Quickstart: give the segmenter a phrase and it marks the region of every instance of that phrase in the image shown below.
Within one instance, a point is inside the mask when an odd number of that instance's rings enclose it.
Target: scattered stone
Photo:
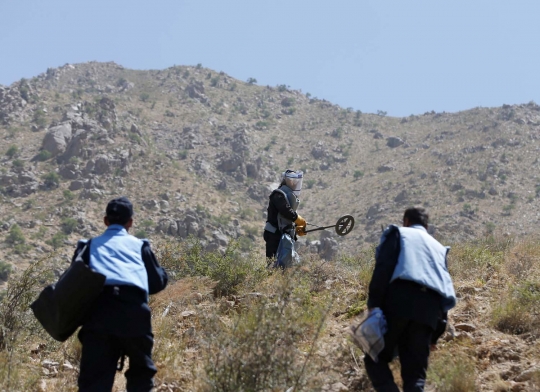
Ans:
[[[458,323],[460,324],[455,324],[455,326],[454,326],[456,330],[468,332],[472,332],[476,331],[477,327],[472,324],[466,323]]]

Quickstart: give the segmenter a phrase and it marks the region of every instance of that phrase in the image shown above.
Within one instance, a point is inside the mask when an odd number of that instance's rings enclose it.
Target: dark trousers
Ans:
[[[401,374],[403,382],[403,392],[420,392],[424,390],[431,341],[433,330],[430,326],[407,319],[399,318],[392,318],[387,319],[388,325],[388,331],[385,335],[385,347],[379,356],[377,364],[367,354],[364,359],[365,367],[368,375],[374,387],[377,392],[400,392],[394,381],[393,376],[388,364],[393,359],[396,349],[399,356],[401,367]]]
[[[151,353],[153,345],[153,334],[135,337],[120,337],[108,334],[81,330],[78,337],[82,344],[82,353],[78,383],[80,392],[100,392],[111,391],[120,358],[124,355],[129,358],[129,369],[125,374],[128,392],[146,392],[151,391],[153,384],[153,378],[157,370],[151,358]]]
[[[269,258],[275,258],[277,253],[278,246],[281,239],[281,234],[279,231],[275,233],[272,233],[266,230],[265,229],[263,236],[263,238],[266,244],[266,257]]]

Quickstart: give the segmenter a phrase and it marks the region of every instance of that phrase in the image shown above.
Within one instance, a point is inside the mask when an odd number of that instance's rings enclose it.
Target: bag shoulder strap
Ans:
[[[82,262],[86,264],[87,265],[89,265],[90,261],[90,248],[91,240],[93,239],[89,239],[85,244],[81,251],[78,253],[75,259],[76,262]]]

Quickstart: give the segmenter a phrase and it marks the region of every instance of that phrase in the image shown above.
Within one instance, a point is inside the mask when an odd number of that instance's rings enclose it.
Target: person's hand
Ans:
[[[296,226],[296,234],[299,236],[305,236],[307,234],[305,226]]]
[[[299,215],[297,215],[297,220],[296,218],[295,223],[297,226],[301,226],[306,227],[307,223],[304,218],[303,218]]]

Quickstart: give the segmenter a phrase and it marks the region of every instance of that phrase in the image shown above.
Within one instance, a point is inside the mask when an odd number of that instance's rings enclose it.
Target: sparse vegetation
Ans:
[[[58,187],[60,183],[60,176],[55,172],[51,171],[43,176],[44,184],[47,189],[53,189]]]
[[[5,154],[7,156],[10,158],[14,158],[19,152],[19,147],[16,145],[11,145],[7,150]]]

